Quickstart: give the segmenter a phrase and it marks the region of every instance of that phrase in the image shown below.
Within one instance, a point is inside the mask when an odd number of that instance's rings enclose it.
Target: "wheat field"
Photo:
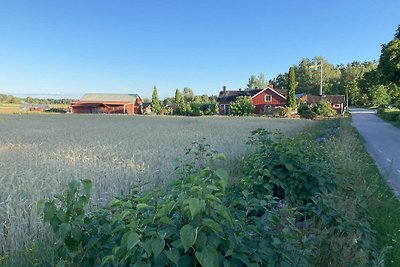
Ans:
[[[0,258],[13,257],[20,251],[38,242],[50,241],[50,231],[44,226],[36,214],[36,204],[38,200],[62,192],[71,179],[91,179],[94,183],[93,203],[103,206],[111,197],[129,193],[129,189],[140,180],[148,181],[151,186],[163,186],[174,177],[174,169],[177,159],[183,157],[185,148],[189,147],[192,142],[197,142],[204,138],[213,149],[225,153],[231,163],[239,160],[247,151],[246,141],[251,130],[260,127],[272,130],[279,129],[287,134],[292,135],[313,122],[306,120],[271,119],[255,117],[244,118],[222,117],[193,117],[86,115],[63,114],[65,115],[0,115]]]

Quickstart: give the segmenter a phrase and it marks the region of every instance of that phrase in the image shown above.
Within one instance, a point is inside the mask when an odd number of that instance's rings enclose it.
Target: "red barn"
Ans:
[[[80,101],[72,102],[70,106],[70,111],[73,113],[96,113],[119,114],[141,114],[141,106],[143,101],[139,95],[135,94],[85,94]]]
[[[281,89],[274,89],[271,85],[263,89],[254,89],[242,91],[243,90],[234,91],[230,90],[226,90],[226,87],[224,86],[217,99],[219,110],[220,115],[231,115],[230,103],[236,100],[237,97],[242,96],[250,96],[252,100],[254,108],[254,113],[259,114],[265,111],[270,108],[283,107],[285,106],[287,97],[287,90]]]

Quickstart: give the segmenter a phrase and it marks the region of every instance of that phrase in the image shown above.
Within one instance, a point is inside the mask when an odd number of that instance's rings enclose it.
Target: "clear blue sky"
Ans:
[[[268,79],[288,70],[291,65],[297,63],[304,57],[324,56],[329,62],[335,64],[378,59],[380,54],[380,45],[391,40],[400,21],[400,0],[328,1],[294,0],[275,1],[249,0],[124,0],[81,0],[77,1],[1,0],[0,5],[0,92],[18,95],[58,94],[79,97],[86,92],[137,93],[144,97],[150,97],[153,86],[157,85],[160,98],[173,95],[176,88],[191,87],[196,94],[217,94],[224,84],[233,90],[245,86],[250,75],[263,72]]]

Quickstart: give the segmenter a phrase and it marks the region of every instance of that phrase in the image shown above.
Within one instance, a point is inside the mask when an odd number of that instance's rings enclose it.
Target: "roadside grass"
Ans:
[[[351,215],[355,210],[365,208],[367,216],[370,218],[371,226],[374,231],[375,239],[377,250],[380,255],[375,255],[376,264],[387,266],[400,266],[400,203],[380,173],[374,162],[364,148],[360,137],[354,128],[350,127],[350,121],[344,120],[341,123],[341,130],[339,135],[331,140],[326,145],[327,152],[329,152],[337,170],[337,176],[344,189],[352,187],[354,197],[350,195],[350,201],[342,200],[341,208],[351,219]],[[354,195],[361,197],[358,201],[359,207],[355,206]],[[382,264],[384,258],[385,264]],[[361,242],[361,239],[356,242]]]
[[[382,119],[390,123],[394,126],[398,128],[400,128],[400,109],[390,108],[382,109],[384,108],[380,109],[379,108],[377,115]]]

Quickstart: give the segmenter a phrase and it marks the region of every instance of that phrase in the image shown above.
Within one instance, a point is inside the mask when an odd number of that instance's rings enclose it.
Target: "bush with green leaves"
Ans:
[[[269,194],[280,199],[285,201],[290,205],[302,206],[308,203],[319,194],[326,195],[335,188],[335,171],[333,166],[327,162],[323,151],[315,142],[301,137],[285,139],[282,133],[277,133],[273,135],[265,129],[257,129],[252,132],[249,143],[255,147],[253,152],[249,156],[246,165],[249,170],[249,174],[251,178],[257,180],[256,186],[261,185],[261,194]],[[259,189],[253,188],[257,191]]]
[[[254,113],[254,108],[251,97],[247,96],[239,96],[235,101],[230,104],[230,109],[233,115],[238,116],[246,116],[250,115]]]
[[[325,100],[321,100],[314,109],[313,111],[318,115],[325,117],[332,117],[336,115],[337,114],[335,110],[333,109],[331,104],[330,102]]]
[[[297,211],[289,208],[277,208],[278,202],[271,196],[267,195],[257,198],[246,188],[240,189],[229,185],[229,174],[223,169],[217,167],[217,161],[225,160],[225,155],[211,153],[205,165],[194,165],[198,162],[186,162],[179,173],[184,176],[171,184],[168,191],[154,190],[142,193],[136,192],[127,197],[113,199],[107,208],[85,212],[85,206],[89,201],[91,182],[85,180],[71,182],[67,191],[53,199],[42,202],[39,207],[43,214],[44,221],[50,224],[58,240],[57,248],[62,258],[59,264],[89,266],[97,265],[110,266],[220,266],[309,265],[312,258],[313,240],[296,226]],[[193,159],[207,151],[207,147],[202,147],[203,151]]]

